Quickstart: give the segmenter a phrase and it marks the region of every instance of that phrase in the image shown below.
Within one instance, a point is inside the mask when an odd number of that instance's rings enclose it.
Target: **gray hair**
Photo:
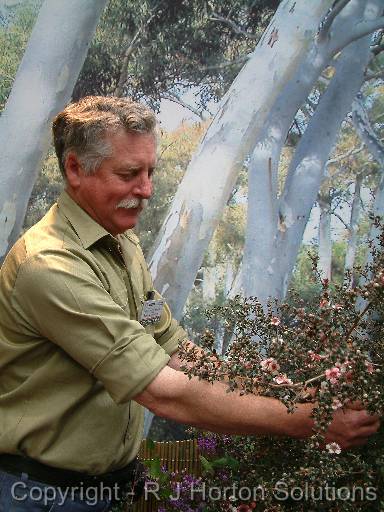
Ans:
[[[104,159],[112,155],[112,148],[107,137],[121,129],[134,133],[153,134],[156,138],[156,117],[150,109],[141,104],[125,98],[94,96],[89,96],[70,104],[54,118],[52,127],[54,144],[61,172],[65,179],[65,162],[69,152],[75,152],[84,170],[88,174],[95,173]]]

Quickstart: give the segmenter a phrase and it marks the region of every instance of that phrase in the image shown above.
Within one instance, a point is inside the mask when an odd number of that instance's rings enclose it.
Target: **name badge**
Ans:
[[[140,322],[143,326],[156,323],[160,320],[163,309],[164,303],[165,303],[164,299],[154,300],[146,300],[143,305],[143,308],[141,313]]]

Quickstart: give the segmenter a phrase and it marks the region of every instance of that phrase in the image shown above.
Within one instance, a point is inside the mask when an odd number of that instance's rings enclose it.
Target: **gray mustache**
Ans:
[[[129,199],[125,199],[121,201],[116,205],[116,209],[121,208],[127,208],[125,209],[142,207],[143,208],[147,205],[148,201],[147,199],[131,198]]]

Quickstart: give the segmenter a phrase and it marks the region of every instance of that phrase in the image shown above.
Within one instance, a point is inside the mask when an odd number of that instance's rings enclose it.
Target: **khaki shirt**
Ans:
[[[171,316],[168,306],[164,306],[160,322],[144,328],[138,320],[145,299],[153,284],[136,236],[130,231],[116,237],[111,236],[84,211],[64,192],[47,214],[18,241],[8,255],[0,271],[0,453],[24,454],[48,465],[95,474],[107,472],[125,466],[138,452],[143,430],[143,408],[131,399],[145,388],[168,362],[180,342],[186,338],[186,333]]]

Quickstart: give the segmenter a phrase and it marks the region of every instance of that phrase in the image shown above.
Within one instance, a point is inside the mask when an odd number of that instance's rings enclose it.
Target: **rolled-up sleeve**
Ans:
[[[20,266],[12,297],[14,307],[32,334],[36,332],[36,339],[43,337],[55,344],[102,383],[116,403],[124,403],[142,391],[154,378],[168,362],[178,340],[184,331],[175,324],[170,314],[166,312],[157,335],[158,343],[138,321],[130,319],[120,306],[114,302],[102,282],[93,270],[81,260],[81,256],[65,251],[58,250],[45,253],[40,253],[29,258]]]
[[[180,343],[188,337],[185,331],[172,316],[169,306],[165,303],[163,309],[163,311],[159,323],[155,326],[154,333],[154,337],[156,340],[162,347],[168,355],[171,355],[177,351]],[[163,298],[155,290],[155,299]]]

